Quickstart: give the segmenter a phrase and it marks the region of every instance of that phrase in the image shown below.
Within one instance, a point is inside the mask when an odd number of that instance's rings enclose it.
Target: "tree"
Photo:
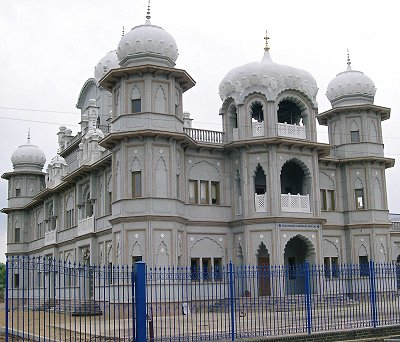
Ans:
[[[4,300],[4,294],[6,282],[6,266],[4,263],[0,263],[0,299],[3,300]]]

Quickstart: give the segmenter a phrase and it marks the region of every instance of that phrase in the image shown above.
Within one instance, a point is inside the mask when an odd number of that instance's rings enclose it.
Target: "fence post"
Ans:
[[[306,299],[307,321],[307,330],[308,334],[311,334],[312,328],[312,322],[311,301],[311,293],[310,272],[310,266],[308,260],[306,260],[304,265],[305,267],[305,293]]]
[[[132,265],[131,272],[131,284],[132,308],[132,327],[133,331],[132,335],[133,337],[133,341],[137,340],[136,339],[136,328],[135,323],[136,325],[135,314],[135,301],[136,303],[135,294],[135,274],[136,270],[135,269],[135,265]]]
[[[377,325],[377,316],[376,299],[376,295],[375,276],[375,272],[374,263],[371,259],[369,262],[370,288],[370,294],[371,310],[371,314],[373,326],[375,329]]]
[[[234,277],[233,266],[232,261],[230,261],[229,266],[229,291],[231,315],[231,340],[234,341],[235,339],[235,316],[234,297]]]
[[[146,266],[144,262],[136,262],[135,287],[135,295],[136,317],[136,342],[146,342],[146,330],[147,332],[146,325]]]
[[[9,261],[7,257],[6,260],[6,266],[5,272],[6,270],[5,287],[5,328],[6,336],[5,338],[6,342],[8,342],[9,332],[9,320],[8,322],[9,314],[9,296],[8,292],[9,288]]]

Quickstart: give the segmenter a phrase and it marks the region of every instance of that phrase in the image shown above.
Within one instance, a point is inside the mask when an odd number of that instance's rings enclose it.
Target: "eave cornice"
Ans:
[[[168,77],[172,76],[179,82],[181,87],[184,92],[193,87],[196,83],[193,79],[185,70],[147,64],[143,65],[130,67],[119,68],[110,70],[99,82],[99,85],[108,90],[111,91],[119,80],[129,75],[151,73],[154,75],[159,74],[163,74],[168,76]]]
[[[327,120],[333,116],[344,113],[358,111],[366,111],[370,112],[371,111],[375,112],[381,116],[382,121],[389,119],[391,110],[390,108],[386,107],[379,106],[371,104],[367,104],[363,105],[345,106],[341,107],[333,108],[317,115],[317,119],[320,125],[327,125]]]

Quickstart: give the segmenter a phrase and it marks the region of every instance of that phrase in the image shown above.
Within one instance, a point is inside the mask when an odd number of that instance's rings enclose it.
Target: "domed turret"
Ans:
[[[333,108],[352,105],[369,104],[373,104],[376,89],[373,81],[361,71],[352,70],[349,56],[348,55],[347,64],[347,70],[338,74],[328,85],[326,94]]]
[[[264,94],[268,100],[275,100],[282,91],[290,89],[297,90],[306,95],[312,102],[316,104],[316,96],[318,89],[315,79],[306,71],[300,69],[285,65],[278,64],[272,61],[269,51],[268,45],[266,45],[264,55],[260,62],[252,62],[232,69],[222,80],[219,87],[219,93],[223,102],[229,97],[235,98],[236,103],[243,103],[245,97],[252,92],[259,92]]]
[[[54,157],[53,157],[49,164],[49,166],[66,166],[67,164],[65,160],[61,155],[58,154]]]
[[[151,63],[170,67],[175,65],[178,55],[178,50],[177,45],[173,37],[162,28],[151,24],[150,19],[150,10],[148,10],[145,24],[134,27],[132,30],[123,36],[118,46],[117,53],[121,66],[138,65],[151,62]]]
[[[20,146],[16,149],[12,155],[11,159],[13,166],[14,170],[38,171],[42,171],[43,168],[46,161],[45,153],[37,146],[31,144],[30,137],[30,133],[28,133],[28,139],[26,144]]]
[[[96,81],[98,81],[108,72],[113,69],[119,68],[119,61],[117,55],[116,50],[115,50],[108,52],[98,63],[95,67],[95,71],[94,75],[96,79]]]

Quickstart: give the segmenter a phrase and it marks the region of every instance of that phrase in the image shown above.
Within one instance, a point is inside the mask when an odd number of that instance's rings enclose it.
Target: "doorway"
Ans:
[[[268,251],[264,243],[262,241],[257,252],[257,267],[258,273],[257,271],[258,281],[258,292],[259,296],[267,296],[271,295],[270,274],[270,259]]]

